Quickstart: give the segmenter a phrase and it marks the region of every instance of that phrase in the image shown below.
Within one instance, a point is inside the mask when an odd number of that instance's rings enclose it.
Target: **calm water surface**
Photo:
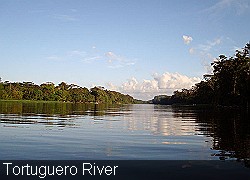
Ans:
[[[108,160],[114,159],[117,160],[143,160],[193,160],[246,159],[250,159],[250,134],[249,117],[241,114],[232,110],[222,111],[193,107],[177,107],[145,104],[141,105],[128,105],[112,106],[57,103],[38,103],[16,102],[0,102],[0,160],[27,160],[25,159],[34,160],[40,159],[45,160],[85,160],[89,159]]]

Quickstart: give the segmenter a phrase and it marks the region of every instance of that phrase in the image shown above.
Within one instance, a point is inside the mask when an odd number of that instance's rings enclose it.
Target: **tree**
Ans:
[[[164,97],[165,103],[179,103],[190,104],[194,103],[201,104],[227,105],[233,105],[249,107],[250,97],[250,59],[249,55],[250,47],[250,42],[241,50],[237,50],[235,55],[232,57],[226,57],[225,55],[221,55],[211,64],[213,68],[213,74],[207,75],[203,75],[205,80],[198,83],[191,89],[182,89],[182,91],[175,91],[171,97],[167,101]],[[162,100],[158,100],[159,97],[155,97],[152,102],[160,103],[164,102]]]
[[[55,99],[55,87],[53,83],[49,82],[45,83],[40,85],[42,86],[40,86],[43,93],[43,100],[50,101],[54,101]]]
[[[249,97],[250,89],[249,91],[250,79],[250,60],[249,56],[250,44],[248,43],[241,51],[237,49],[235,56],[228,58],[222,55],[218,58],[218,61],[214,62],[212,65],[214,69],[213,73],[213,77],[212,79],[215,83],[215,94],[217,95],[216,99],[219,104],[225,104],[223,105],[232,104],[249,104]]]

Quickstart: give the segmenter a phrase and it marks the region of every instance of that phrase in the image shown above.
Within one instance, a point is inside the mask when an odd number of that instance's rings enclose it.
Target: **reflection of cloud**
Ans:
[[[173,91],[184,88],[191,88],[194,84],[199,83],[201,79],[197,77],[188,77],[184,75],[177,73],[173,73],[165,72],[164,74],[160,75],[156,74],[152,75],[153,79],[149,80],[144,80],[140,82],[135,78],[134,77],[130,79],[125,82],[120,86],[119,87],[112,84],[111,83],[107,84],[108,88],[112,90],[115,90],[132,95],[134,97],[139,99],[146,100],[152,99],[155,95],[165,94],[169,94],[169,95],[173,93]]]
[[[185,44],[188,44],[194,39],[190,36],[183,35],[182,37]]]
[[[130,107],[133,112],[133,108],[136,108],[136,114],[133,115],[135,116],[124,116],[125,124],[129,130],[148,130],[153,134],[160,134],[166,136],[179,136],[192,135],[196,133],[197,133],[197,125],[193,116],[189,117],[187,116],[191,114],[186,115],[187,119],[183,118],[181,121],[176,118],[173,117],[179,114],[175,113],[173,115],[173,109],[170,107],[164,107],[163,111],[160,109],[155,108],[155,106],[147,106],[143,105],[143,110],[141,111],[137,109],[140,109],[140,105],[135,105]],[[175,139],[167,139],[162,142],[164,144],[170,145],[174,144],[175,145],[188,144],[188,142],[182,141]],[[164,113],[164,116],[160,116],[163,115]]]

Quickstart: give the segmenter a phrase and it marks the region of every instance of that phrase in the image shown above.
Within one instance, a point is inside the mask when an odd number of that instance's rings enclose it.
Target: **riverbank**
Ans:
[[[55,101],[51,101],[37,100],[4,100],[0,99],[0,102],[11,102],[26,103],[71,103],[73,102],[69,102]]]

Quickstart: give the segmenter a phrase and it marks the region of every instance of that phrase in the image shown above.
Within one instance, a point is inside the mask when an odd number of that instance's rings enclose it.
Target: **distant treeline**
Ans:
[[[125,104],[137,103],[141,102],[133,98],[133,97],[119,93],[119,92],[107,90],[102,87],[94,87],[89,90],[85,87],[81,87],[77,85],[73,84],[68,85],[64,82],[62,82],[57,86],[53,83],[50,82],[41,84],[42,85],[37,85],[32,82],[11,82],[7,81],[3,82],[0,81],[0,100],[32,100],[39,101],[37,100],[46,101],[54,101],[69,102],[92,103]]]
[[[224,55],[220,55],[211,65],[213,69],[213,73],[204,75],[204,80],[194,86],[190,89],[183,89],[180,91],[175,91],[172,96],[163,95],[155,96],[153,100],[149,101],[150,103],[171,105],[174,104],[207,104],[227,106],[244,106],[249,107],[250,99],[250,59],[249,55],[250,47],[250,42],[241,50],[237,50],[233,57],[227,57]]]

